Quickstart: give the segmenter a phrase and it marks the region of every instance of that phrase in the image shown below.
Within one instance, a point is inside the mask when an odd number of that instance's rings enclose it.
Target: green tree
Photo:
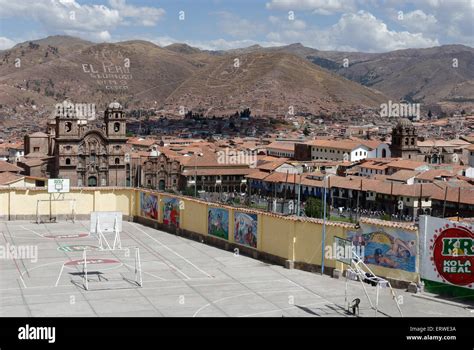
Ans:
[[[190,186],[189,186],[185,188],[182,192],[183,192],[183,195],[194,197],[194,185]]]
[[[320,199],[314,197],[310,197],[307,201],[305,207],[305,212],[306,216],[314,218],[323,218],[323,201]],[[326,207],[326,218],[330,217],[329,216],[328,209],[330,208]]]

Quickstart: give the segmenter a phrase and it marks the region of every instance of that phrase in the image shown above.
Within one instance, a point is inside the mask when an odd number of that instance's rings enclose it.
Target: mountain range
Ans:
[[[463,45],[448,45],[424,49],[411,49],[380,53],[322,51],[296,44],[278,47],[263,47],[256,45],[245,48],[225,51],[206,51],[182,43],[161,47],[150,42],[138,40],[113,43],[95,43],[68,36],[53,36],[43,39],[21,43],[8,50],[0,51],[0,105],[4,107],[29,106],[34,105],[38,108],[49,108],[67,98],[76,103],[94,103],[102,106],[115,98],[128,108],[154,107],[163,113],[176,114],[191,110],[208,115],[228,114],[249,107],[254,114],[265,116],[290,114],[317,115],[362,108],[378,109],[382,102],[403,100],[446,110],[474,108],[474,49]]]

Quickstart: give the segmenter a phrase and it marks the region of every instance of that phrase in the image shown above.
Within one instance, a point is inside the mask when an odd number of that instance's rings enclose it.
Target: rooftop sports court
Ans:
[[[84,221],[37,224],[30,221],[2,221],[0,225],[0,246],[28,249],[31,255],[2,259],[0,266],[0,316],[149,316],[194,317],[215,316],[249,317],[253,316],[286,317],[296,316],[309,317],[351,316],[345,312],[345,279],[338,279],[298,270],[290,270],[280,266],[273,265],[134,223],[124,221],[121,234],[122,251],[98,251],[99,240],[96,235],[90,232],[88,221]],[[404,316],[444,317],[449,316],[474,316],[469,308],[437,302],[396,289],[397,294],[403,297],[402,309]],[[360,282],[348,281],[348,299],[361,298],[360,316],[374,316]],[[381,290],[378,316],[400,316],[388,290]],[[88,289],[84,287],[83,267],[80,262],[87,249]],[[139,248],[142,287],[137,283],[136,266],[136,253],[134,246]],[[367,286],[369,295],[374,298],[375,288]],[[32,253],[37,248],[36,258]]]

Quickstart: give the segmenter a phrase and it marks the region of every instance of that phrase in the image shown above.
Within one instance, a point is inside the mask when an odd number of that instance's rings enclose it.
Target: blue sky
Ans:
[[[0,49],[6,49],[19,42],[41,38],[50,35],[66,34],[97,42],[112,42],[134,39],[150,40],[162,46],[177,42],[182,42],[205,49],[229,49],[259,44],[263,46],[283,45],[297,42],[322,50],[381,52],[407,48],[429,47],[446,44],[462,44],[473,46],[474,1],[468,0],[250,0],[41,0],[0,0]],[[180,20],[180,11],[184,11],[184,20]]]

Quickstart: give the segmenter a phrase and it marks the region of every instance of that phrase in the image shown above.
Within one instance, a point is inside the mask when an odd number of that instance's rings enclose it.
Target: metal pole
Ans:
[[[297,207],[297,216],[300,216],[301,197],[301,188],[302,174],[300,174],[300,176],[298,188],[298,192]]]
[[[324,193],[323,198],[324,196],[323,203],[323,218],[322,239],[322,247],[321,268],[321,275],[325,274],[324,273],[324,267],[325,255],[324,257],[325,250],[326,230],[326,183],[327,175],[325,175],[324,178]]]
[[[448,190],[448,186],[446,184],[444,198],[443,208],[443,212],[442,216],[444,219],[445,215],[446,207],[447,194]]]
[[[197,195],[197,154],[195,154],[195,171],[194,182],[195,180],[194,189],[194,196],[196,199]]]
[[[376,288],[376,298],[375,313],[375,317],[377,317],[378,310],[379,294],[379,284],[377,281]]]

